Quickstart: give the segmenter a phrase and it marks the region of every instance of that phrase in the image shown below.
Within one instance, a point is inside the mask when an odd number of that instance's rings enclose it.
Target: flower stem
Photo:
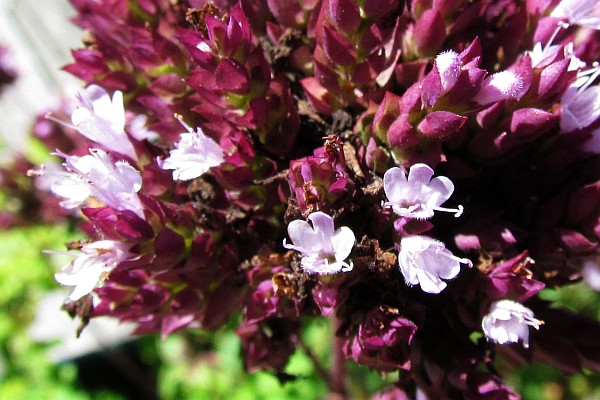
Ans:
[[[332,339],[332,363],[329,386],[331,391],[340,394],[344,399],[346,395],[345,376],[345,357],[343,349],[344,340],[335,334],[340,326],[341,322],[338,318],[332,318],[332,333],[331,331]]]

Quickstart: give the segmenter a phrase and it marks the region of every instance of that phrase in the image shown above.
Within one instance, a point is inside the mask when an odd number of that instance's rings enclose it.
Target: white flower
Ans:
[[[595,291],[600,292],[600,266],[597,261],[600,261],[600,256],[595,258],[590,258],[583,261],[581,271],[582,276],[584,281]]]
[[[600,116],[600,85],[590,86],[600,73],[600,67],[596,66],[578,74],[578,79],[566,90],[561,99],[561,108],[560,125],[561,131],[565,133],[585,128],[595,122]]]
[[[100,144],[108,149],[128,156],[137,161],[137,155],[132,144],[124,130],[125,124],[125,114],[123,102],[123,94],[119,91],[114,92],[112,101],[106,90],[96,85],[90,85],[85,90],[85,92],[78,95],[79,104],[73,112],[71,116],[71,120],[74,126],[82,135],[95,142]]]
[[[189,133],[180,134],[180,142],[176,145],[176,149],[170,150],[170,156],[162,162],[162,169],[173,169],[173,180],[190,180],[199,177],[213,167],[220,165],[224,160],[223,150],[216,142],[204,134],[200,128],[195,131],[184,123],[179,117],[181,123],[185,126]]]
[[[344,226],[334,231],[334,222],[330,216],[322,212],[313,212],[307,218],[312,222],[312,226],[304,220],[293,220],[288,226],[288,233],[293,243],[292,245],[286,243],[284,238],[283,247],[298,251],[304,254],[300,264],[307,273],[330,274],[352,270],[352,265],[344,261],[349,255],[355,243],[355,236],[350,228]]]
[[[92,195],[90,185],[83,177],[76,173],[66,171],[63,169],[59,169],[53,168],[43,168],[40,173],[40,177],[36,181],[46,189],[52,192],[56,195],[65,199],[59,203],[64,208],[69,209],[73,209],[83,204]]]
[[[480,92],[472,99],[481,105],[486,105],[506,99],[518,98],[522,91],[523,87],[523,79],[512,71],[508,70],[503,70],[485,78],[479,91]]]
[[[430,167],[425,164],[415,164],[409,169],[408,178],[403,170],[397,167],[392,168],[385,172],[383,180],[384,190],[389,201],[382,204],[387,207],[391,207],[395,213],[403,217],[419,219],[427,219],[433,217],[435,210],[441,211],[454,212],[456,217],[461,216],[463,209],[462,205],[455,209],[443,208],[439,206],[446,201],[452,194],[454,190],[454,184],[446,177],[441,176],[431,179],[434,171]]]
[[[129,251],[130,245],[122,242],[107,240],[103,240],[83,245],[80,251],[76,252],[67,252],[67,254],[76,256],[73,260],[62,268],[55,276],[56,281],[62,285],[67,286],[76,286],[68,298],[72,301],[75,301],[88,294],[103,281],[114,268],[121,262],[129,259],[132,255]]]
[[[451,50],[447,50],[436,56],[435,62],[440,76],[442,88],[441,94],[447,93],[449,90],[453,88],[457,81],[461,70],[462,63],[457,53]]]
[[[148,130],[146,126],[147,122],[147,115],[141,114],[134,117],[129,124],[129,131],[132,136],[139,141],[147,140],[152,141],[157,140],[160,136],[157,132]]]
[[[400,243],[400,249],[398,258],[400,269],[408,285],[419,285],[424,292],[438,294],[448,285],[441,279],[452,279],[456,277],[460,271],[460,264],[463,263],[471,267],[472,263],[469,259],[461,258],[455,256],[447,249],[443,243],[432,238],[425,236],[414,235],[403,238]]]
[[[550,16],[556,18],[565,18],[572,24],[589,27],[595,29],[600,29],[600,3],[596,0],[561,0],[559,4],[555,7]]]
[[[491,306],[490,311],[482,320],[482,327],[485,334],[488,339],[499,344],[512,343],[516,343],[521,339],[525,348],[529,347],[529,326],[533,326],[536,330],[544,322],[534,318],[533,312],[528,308],[514,301],[508,300],[495,301]]]
[[[136,193],[141,189],[142,179],[138,171],[130,165],[124,161],[113,162],[107,153],[98,149],[90,149],[91,154],[82,157],[62,155],[65,159],[64,167],[69,171],[53,175],[51,187],[52,192],[59,196],[67,199],[60,204],[67,208],[73,208],[79,206],[92,196],[109,206],[117,210],[131,210],[143,218],[143,207]]]

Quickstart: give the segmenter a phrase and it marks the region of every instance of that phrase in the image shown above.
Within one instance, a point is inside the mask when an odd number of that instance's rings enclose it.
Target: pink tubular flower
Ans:
[[[117,210],[130,210],[143,218],[143,207],[136,193],[141,189],[142,179],[139,172],[125,161],[113,162],[110,156],[104,151],[97,149],[90,149],[90,154],[82,157],[63,155],[65,159],[65,167],[69,172],[57,175],[51,186],[52,193],[68,199],[61,204],[67,208],[74,208],[85,202],[89,196],[93,196],[100,201]]]
[[[415,285],[419,284],[422,290],[428,293],[436,294],[441,292],[448,285],[441,279],[452,279],[456,277],[460,271],[460,264],[463,263],[471,267],[472,263],[469,259],[456,257],[447,249],[443,243],[432,238],[425,236],[414,235],[403,238],[400,243],[400,249],[398,258],[400,269],[408,285]]]
[[[102,282],[107,275],[121,262],[129,259],[132,255],[129,251],[129,244],[122,242],[110,240],[102,240],[95,242],[83,245],[80,251],[76,253],[69,252],[66,254],[75,255],[74,259],[55,274],[56,281],[62,285],[75,287],[69,298],[71,301],[75,301],[86,295]]]
[[[301,265],[308,273],[331,274],[350,271],[353,267],[352,263],[348,264],[344,261],[349,255],[355,243],[355,236],[350,228],[344,227],[334,230],[333,218],[322,212],[314,212],[307,217],[312,223],[312,227],[308,222],[301,220],[293,220],[288,226],[288,233],[293,243],[292,245],[286,243],[285,238],[283,244],[285,248],[300,251],[303,255]]]
[[[443,208],[439,206],[446,201],[452,194],[454,190],[454,184],[446,177],[441,176],[431,179],[434,171],[428,165],[419,163],[412,166],[409,171],[408,178],[405,173],[401,168],[395,167],[388,170],[384,175],[383,183],[384,185],[384,190],[389,201],[384,203],[384,206],[391,207],[394,212],[402,217],[418,219],[427,219],[433,217],[435,210],[441,211],[454,212],[456,217],[461,216],[463,209],[462,205],[455,209]]]
[[[516,343],[521,340],[525,348],[529,347],[529,332],[528,327],[533,326],[536,330],[544,322],[534,318],[533,312],[528,308],[512,300],[501,300],[493,303],[488,314],[482,319],[482,327],[485,334],[488,339],[499,344],[512,343]]]
[[[128,156],[137,161],[137,156],[135,150],[124,129],[125,123],[125,114],[123,102],[123,94],[119,91],[115,91],[111,100],[110,96],[103,88],[96,85],[90,85],[85,90],[85,92],[78,95],[79,104],[73,112],[71,116],[71,120],[75,128],[84,136],[108,149]]]
[[[213,167],[220,165],[224,160],[223,150],[216,142],[204,134],[199,127],[195,131],[190,127],[184,123],[182,119],[178,117],[180,121],[189,132],[180,134],[180,142],[176,145],[176,149],[170,150],[170,155],[162,164],[162,169],[173,169],[173,180],[191,180],[199,177]]]

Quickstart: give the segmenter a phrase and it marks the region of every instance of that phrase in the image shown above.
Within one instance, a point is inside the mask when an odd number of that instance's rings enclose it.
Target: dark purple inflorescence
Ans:
[[[65,210],[80,211],[89,241],[70,245],[73,260],[56,275],[61,284],[73,287],[70,304],[93,304],[91,316],[110,316],[137,324],[137,333],[159,332],[164,336],[183,328],[217,329],[241,313],[238,332],[247,369],[281,372],[298,344],[302,325],[310,318],[326,317],[335,320],[337,353],[380,372],[401,371],[403,386],[392,387],[377,398],[476,399],[518,399],[492,366],[497,349],[516,361],[542,360],[564,371],[600,370],[600,343],[589,338],[600,333],[600,323],[551,306],[536,296],[542,288],[563,286],[579,280],[590,267],[598,266],[600,231],[600,45],[600,18],[586,2],[546,0],[519,1],[415,0],[265,0],[259,1],[71,0],[78,13],[74,21],[85,30],[84,48],[73,51],[74,62],[64,68],[87,83],[69,114],[53,114],[65,127],[39,121],[37,131],[63,161],[63,168],[46,166],[40,177]],[[561,318],[583,328],[573,336]]]

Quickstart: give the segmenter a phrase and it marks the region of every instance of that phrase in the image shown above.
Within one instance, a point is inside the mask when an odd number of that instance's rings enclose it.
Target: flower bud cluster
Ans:
[[[336,110],[356,104],[368,104],[369,99],[376,97],[392,76],[394,66],[400,55],[399,31],[400,17],[390,17],[397,14],[401,2],[397,0],[356,1],[352,0],[326,0],[321,6],[314,29],[315,47],[312,55],[313,75],[302,79],[301,83],[306,94],[317,111],[324,114],[330,114]]]

